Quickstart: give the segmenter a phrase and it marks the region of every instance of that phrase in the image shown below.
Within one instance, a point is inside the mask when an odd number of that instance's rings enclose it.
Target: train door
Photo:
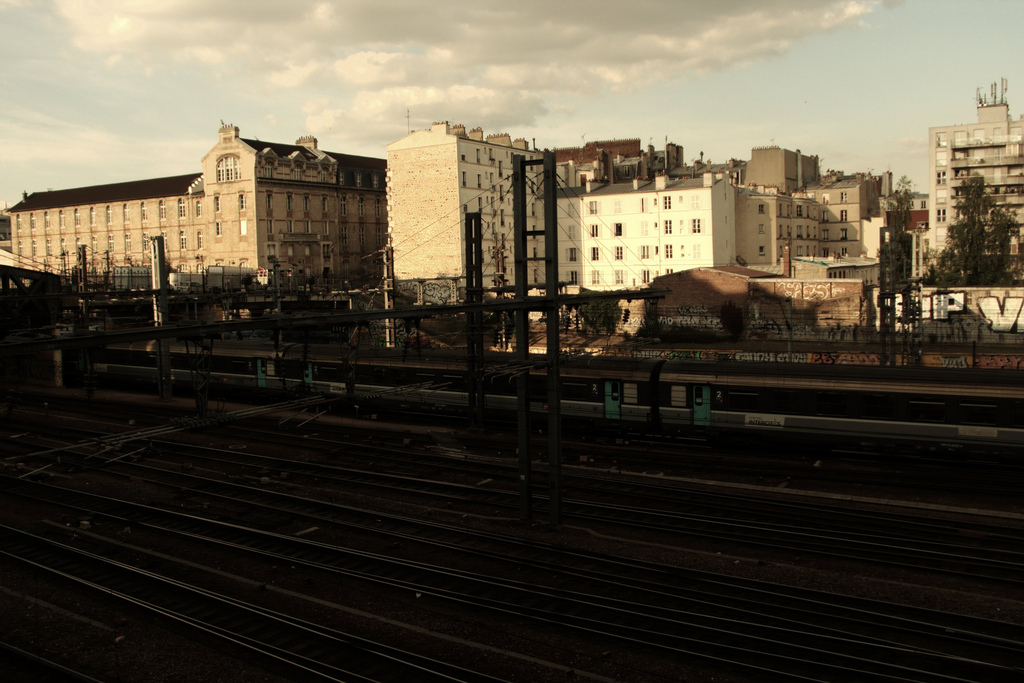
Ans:
[[[605,380],[604,385],[604,390],[605,418],[618,420],[621,416],[621,404],[622,400],[621,383],[619,380]]]
[[[305,362],[303,365],[303,380],[306,385],[312,386],[314,381],[313,364],[310,362]]]
[[[711,420],[710,387],[706,385],[694,385],[692,388],[692,415],[693,425],[698,426],[710,426]]]
[[[255,374],[257,387],[261,388],[265,388],[267,383],[267,360],[263,358],[257,358],[255,362]]]

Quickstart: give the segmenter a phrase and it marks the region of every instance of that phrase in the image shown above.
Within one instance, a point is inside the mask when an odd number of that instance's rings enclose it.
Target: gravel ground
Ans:
[[[626,644],[597,636],[582,637],[515,619],[486,615],[431,598],[352,580],[341,580],[298,567],[269,565],[241,554],[201,548],[144,529],[125,530],[98,525],[72,542],[191,581],[227,594],[298,615],[336,629],[484,670],[514,681],[610,680],[619,681],[743,681],[763,679],[686,656],[667,656],[638,644]],[[635,534],[599,525],[568,524],[554,531],[545,524],[426,506],[414,499],[385,500],[356,492],[334,492],[276,483],[309,497],[342,496],[346,505],[417,517],[594,552],[653,561],[681,567],[1024,624],[1024,597],[1013,590],[854,563],[728,546],[707,541],[669,542],[655,534]],[[17,646],[43,655],[105,681],[145,682],[174,681],[274,682],[281,679],[224,652],[204,647],[116,608],[90,594],[74,590],[8,561],[0,561],[0,637]],[[245,519],[246,511],[167,488],[97,472],[56,475],[52,484],[227,519]],[[442,552],[379,538],[324,528],[308,536],[310,540],[441,564],[453,561]],[[26,503],[4,509],[3,522],[11,526],[47,532],[68,541],[77,520],[51,509]],[[910,505],[983,507],[987,501],[907,491]],[[311,525],[302,519],[271,520],[256,516],[278,533],[292,534]],[[499,572],[489,561],[460,559],[460,567],[469,571]],[[858,499],[892,497],[892,490],[856,490]],[[207,432],[180,435],[185,439],[207,443],[216,438]],[[779,496],[800,495],[790,489],[763,492]],[[518,579],[516,570],[506,570],[496,578]],[[167,558],[183,558],[218,571],[206,569]],[[933,510],[934,515],[955,516],[955,510]],[[19,427],[29,432],[31,419],[27,414]],[[879,505],[865,501],[843,501],[844,505]],[[571,586],[571,577],[558,577],[557,582]]]

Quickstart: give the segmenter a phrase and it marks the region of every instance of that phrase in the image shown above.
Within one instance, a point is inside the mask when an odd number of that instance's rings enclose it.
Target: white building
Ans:
[[[559,277],[561,282],[596,290],[605,290],[638,287],[648,284],[657,276],[698,267],[729,265],[735,261],[736,189],[727,177],[707,173],[701,178],[674,180],[658,175],[654,181],[636,180],[630,183],[603,184],[589,183],[583,187],[563,189],[560,193],[558,216],[559,224]]]
[[[970,176],[982,176],[997,202],[1013,208],[1020,222],[1024,203],[1024,149],[1022,145],[1022,132],[1024,117],[1013,120],[1003,93],[997,97],[994,83],[990,97],[979,94],[977,102],[977,123],[929,127],[929,139],[932,151],[929,157],[929,231],[928,239],[933,255],[944,247],[948,225],[955,220],[955,206],[958,187]],[[1013,244],[1011,248],[1015,254],[1018,246]]]
[[[436,123],[428,130],[416,131],[387,146],[389,232],[394,255],[394,270],[396,279],[462,277],[465,271],[464,221],[468,212],[482,213],[484,250],[484,282],[486,286],[514,283],[512,168],[512,154],[523,154],[529,159],[541,158],[542,153],[529,150],[525,139],[512,140],[507,134],[485,136],[480,128],[466,132],[464,126]],[[542,169],[536,165],[528,174],[528,213],[533,223],[542,214],[534,199],[539,188]]]

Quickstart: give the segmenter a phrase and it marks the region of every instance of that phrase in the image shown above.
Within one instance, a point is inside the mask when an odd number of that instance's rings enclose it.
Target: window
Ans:
[[[322,249],[322,257],[325,259],[330,258],[331,252],[331,245],[326,243],[321,245]]]
[[[107,254],[114,252],[114,235],[108,235],[107,242]]]
[[[74,210],[74,224],[77,228],[81,226],[81,220],[80,211],[77,207]]]
[[[762,258],[765,254],[765,248],[762,244],[762,246],[759,246],[759,256],[762,256]]]
[[[846,210],[840,210],[840,222],[847,222],[848,218],[848,211]]]
[[[650,270],[641,270],[641,276],[642,282],[645,284],[650,283],[651,277]]]
[[[48,257],[51,255],[51,238],[47,237],[45,240],[45,248],[44,255]]]
[[[305,228],[305,233],[308,233],[307,234],[311,233],[311,221],[307,220],[305,222],[304,220]]]
[[[573,247],[569,247],[571,248],[567,248],[567,262],[577,262],[578,256],[577,248]]]
[[[941,208],[936,211],[937,222],[946,222],[946,208]]]
[[[601,281],[600,272],[595,270],[591,272],[591,285],[600,285]]]
[[[844,241],[848,239],[848,229],[844,228],[843,228],[841,229],[840,230],[840,240]]]
[[[147,208],[145,202],[140,202],[140,212],[141,220],[143,221],[147,220],[148,216]]]
[[[623,223],[614,223],[614,233],[616,237],[623,237]]]
[[[90,207],[89,210],[89,222],[90,226],[96,225],[95,224],[95,207]]]
[[[482,176],[479,172],[477,175],[477,187],[478,189],[482,189]]]
[[[691,196],[691,209],[696,210],[701,209],[701,198],[699,194],[695,194]]]
[[[178,218],[186,218],[186,207],[185,200],[181,198],[177,199],[178,213]]]
[[[762,203],[758,205],[758,213],[760,214],[764,214],[765,212],[765,204]]]
[[[664,196],[662,199],[663,209],[668,210],[672,209],[671,200],[671,196]]]
[[[941,170],[936,172],[936,183],[939,185],[945,185],[947,178],[947,171]]]
[[[347,196],[340,196],[340,213],[343,217],[347,215]]]
[[[765,232],[765,227],[763,223],[760,223],[758,229],[758,234],[764,234]]]
[[[130,216],[128,204],[123,204],[122,209],[122,214],[123,222],[127,225],[130,221]]]
[[[846,192],[841,192],[840,195],[840,203],[847,203],[848,201],[848,193]]]
[[[797,256],[803,256],[803,247],[802,245],[798,245],[797,250]]]
[[[196,235],[196,249],[203,249],[203,234],[201,230],[197,230]]]
[[[202,217],[202,200],[196,200],[195,205],[195,217]]]
[[[364,198],[361,196],[357,198],[357,212],[360,217],[364,215]]]
[[[214,199],[214,207],[215,213],[219,213],[221,211],[221,207],[220,196],[215,194]]]
[[[187,250],[187,241],[186,232],[183,230],[179,232],[179,245],[181,250]]]
[[[599,260],[599,248],[597,247],[592,247],[591,250],[591,261],[595,261]]]
[[[693,258],[695,259],[699,259],[701,258],[700,253],[700,245],[694,245],[693,250]]]
[[[802,217],[803,215],[803,209],[802,205],[797,205],[796,208],[796,216],[798,217]]]
[[[599,212],[599,202],[595,201],[588,202],[588,207],[589,215],[597,215]]]
[[[126,233],[124,236],[124,250],[127,255],[131,252],[131,235]]]
[[[673,230],[672,220],[664,220],[664,234],[668,235],[672,234]]]
[[[624,274],[623,270],[614,270],[614,281],[616,285],[624,285]]]
[[[622,246],[616,246],[615,249],[614,256],[615,260],[622,260],[623,256],[624,250]]]
[[[63,210],[58,210],[58,228],[64,228],[65,226],[64,214]],[[49,216],[47,212],[44,212],[44,229],[48,229],[50,227],[49,220]]]
[[[167,216],[166,215],[166,206],[164,200],[159,200],[158,205],[158,216],[160,220],[165,220]]]
[[[797,225],[797,238],[801,238],[801,240],[803,236],[802,231],[802,225]]]
[[[238,196],[238,207],[239,211],[244,211],[246,207],[246,199],[245,194],[241,193]]]
[[[826,193],[822,193],[821,199],[821,203],[827,206],[830,202],[830,193],[824,192]]]
[[[645,237],[649,235],[649,226],[647,221],[643,221],[640,225],[640,234]]]
[[[286,229],[288,233],[292,233],[294,228],[294,225],[293,220],[287,220],[286,225]]]
[[[222,236],[222,224],[220,221],[216,221],[215,224],[215,235],[218,237]]]
[[[105,206],[105,216],[106,224],[109,225],[112,223],[112,211],[110,205]]]
[[[226,182],[235,181],[240,179],[240,172],[238,158],[231,156],[218,160],[216,168],[216,172],[217,182]]]
[[[372,187],[377,188],[379,187],[379,174],[374,173],[371,177],[372,183]]]
[[[599,226],[595,224],[590,226],[590,231],[591,237],[595,238],[599,237]]]
[[[664,257],[667,259],[671,259],[673,256],[673,245],[665,245],[664,250]]]
[[[578,284],[578,271],[573,270],[569,272],[569,280],[570,284]]]
[[[292,212],[292,196],[289,192],[287,195],[286,193],[286,211],[290,212],[291,210]]]
[[[650,246],[646,245],[641,246],[640,257],[642,259],[646,259],[650,257]]]
[[[694,234],[701,234],[701,219],[696,218],[691,220],[691,232]]]
[[[380,198],[375,198],[375,204],[374,209],[376,217],[381,217],[382,213],[382,202]],[[502,225],[504,222],[502,219]]]

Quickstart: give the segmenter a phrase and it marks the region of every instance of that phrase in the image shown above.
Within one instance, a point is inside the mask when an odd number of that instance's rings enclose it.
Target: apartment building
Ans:
[[[977,123],[929,127],[929,139],[932,150],[929,159],[929,215],[927,239],[933,256],[944,248],[948,225],[955,220],[955,206],[960,186],[968,177],[982,176],[996,201],[1013,209],[1021,221],[1024,204],[1024,152],[1022,134],[1024,127],[1024,115],[1016,120],[1011,117],[1006,99],[1004,82],[1002,92],[997,96],[995,83],[989,95],[977,94]],[[1010,248],[1016,254],[1018,245],[1014,243]]]
[[[514,255],[512,185],[512,155],[519,154],[535,160],[543,154],[529,148],[525,139],[512,140],[508,134],[485,135],[481,127],[466,131],[464,126],[440,122],[425,130],[416,131],[387,146],[387,174],[388,228],[394,255],[394,270],[396,279],[459,278],[465,274],[464,220],[467,213],[478,212],[482,215],[485,286],[514,284]],[[540,188],[542,168],[535,166],[527,174],[529,229],[533,229],[542,213],[537,204],[536,195]],[[542,242],[532,241],[530,249],[542,252]],[[530,282],[539,281],[542,276],[535,273]]]
[[[786,194],[777,186],[749,185],[737,191],[736,263],[753,267],[781,266],[786,245],[794,257],[830,255],[830,247],[820,245],[819,223],[822,211],[819,204],[802,193]]]
[[[874,219],[881,216],[879,179],[868,174],[860,173],[846,175],[840,172],[828,172],[816,182],[808,184],[797,194],[818,203],[820,216],[818,235],[818,257],[856,257],[867,256],[875,258],[877,249],[877,235],[868,235],[868,227]],[[870,254],[865,242],[871,243],[872,239],[875,247]]]
[[[584,186],[562,189],[559,198],[559,277],[561,282],[596,290],[610,290],[645,286],[659,276],[682,270],[733,263],[736,244],[736,189],[725,174],[708,173],[698,178],[673,180],[661,174],[653,180],[636,179],[627,183],[588,183]]]
[[[13,249],[40,270],[63,272],[75,265],[78,247],[85,246],[87,267],[96,274],[117,265],[144,265],[149,262],[151,237],[164,236],[165,254],[172,268],[181,273],[196,272],[216,264],[271,270],[276,259],[283,270],[297,276],[350,278],[377,284],[381,275],[382,258],[370,258],[386,245],[385,160],[321,151],[314,136],[301,137],[294,145],[241,138],[237,127],[229,124],[220,128],[216,145],[200,160],[201,172],[184,175],[29,194],[11,209]]]

